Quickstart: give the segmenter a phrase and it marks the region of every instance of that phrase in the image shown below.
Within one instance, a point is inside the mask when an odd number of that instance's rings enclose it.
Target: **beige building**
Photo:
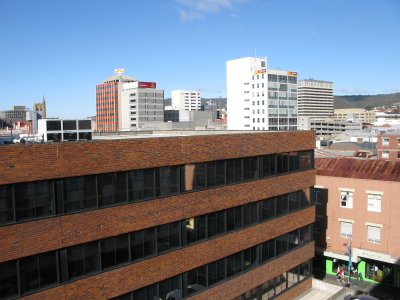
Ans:
[[[334,113],[333,118],[337,120],[343,121],[350,120],[366,123],[372,123],[376,122],[376,115],[375,111],[368,111],[364,109],[358,108],[348,108],[346,109],[334,109]]]
[[[316,184],[314,193],[317,213],[316,222],[316,246],[320,261],[324,263],[326,274],[336,274],[337,266],[344,266],[348,270],[349,260],[348,249],[347,245],[351,244],[352,275],[368,281],[381,282],[400,287],[400,203],[398,195],[400,194],[400,162],[379,160],[370,160],[351,158],[318,158],[316,162],[317,173]]]

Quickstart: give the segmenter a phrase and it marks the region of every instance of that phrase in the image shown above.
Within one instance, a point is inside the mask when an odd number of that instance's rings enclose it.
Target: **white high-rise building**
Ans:
[[[173,108],[173,109],[183,111],[181,110],[188,111],[196,110],[201,110],[201,98],[200,91],[195,91],[177,90],[173,90],[171,93],[171,104]]]
[[[249,57],[227,61],[227,124],[228,130],[297,130],[297,72],[277,70],[271,70],[267,68],[267,58]]]

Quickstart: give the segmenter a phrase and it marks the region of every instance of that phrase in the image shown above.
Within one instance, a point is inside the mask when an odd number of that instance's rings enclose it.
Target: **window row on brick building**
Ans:
[[[244,273],[300,247],[312,241],[312,225],[308,225],[273,239],[244,250],[176,276],[115,298],[115,300],[161,299],[179,299],[190,296],[198,292],[203,291],[227,280]],[[285,276],[277,280],[272,287],[274,295],[278,295],[292,285],[304,279],[312,274],[311,262],[309,261],[289,271],[292,274],[283,273]],[[270,294],[271,286],[268,290]]]
[[[115,267],[135,262],[145,258],[152,257],[200,241],[205,240],[284,215],[310,206],[310,201],[307,192],[301,190],[287,194],[191,218],[91,242],[27,257],[7,262],[0,263],[0,295],[0,299],[5,299],[9,296],[21,295],[55,285],[109,270]]]
[[[275,299],[275,297],[304,281],[312,276],[312,259],[306,262],[286,272],[285,272],[255,288],[235,298],[234,300],[264,300]]]
[[[298,152],[275,154],[268,155],[181,165],[83,176],[19,183],[0,186],[0,225],[5,224],[22,222],[30,220],[109,206],[118,205],[173,195],[220,186],[248,181],[295,172],[313,169],[314,165],[313,151]]]

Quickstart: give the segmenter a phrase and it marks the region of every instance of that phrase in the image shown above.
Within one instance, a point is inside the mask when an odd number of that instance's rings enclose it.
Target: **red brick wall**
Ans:
[[[46,179],[67,177],[162,166],[183,164],[191,162],[195,162],[261,155],[271,153],[315,149],[315,133],[307,131],[293,131],[291,132],[276,132],[229,134],[181,137],[147,138],[74,142],[39,144],[27,144],[11,145],[0,147],[0,169],[2,173],[0,184],[5,184]]]

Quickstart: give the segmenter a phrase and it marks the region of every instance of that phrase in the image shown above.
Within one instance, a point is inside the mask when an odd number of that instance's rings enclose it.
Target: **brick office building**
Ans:
[[[346,266],[346,273],[349,265],[348,243],[351,243],[351,260],[353,269],[352,276],[371,282],[382,282],[400,288],[400,203],[399,199],[400,189],[400,161],[375,160],[351,158],[316,158],[317,173],[315,190],[316,210],[315,237],[318,264],[314,265],[327,274],[335,275],[339,266]]]
[[[378,158],[381,159],[399,161],[400,157],[400,131],[395,131],[393,132],[383,133],[378,136],[377,148]]]
[[[113,140],[25,145],[11,145],[0,147],[0,166],[2,170],[0,181],[0,299],[26,298],[33,299],[245,299],[250,297],[290,299],[311,288],[311,260],[315,254],[312,232],[315,211],[310,202],[310,189],[315,183],[313,152],[315,137],[312,132],[274,132],[240,133]]]

